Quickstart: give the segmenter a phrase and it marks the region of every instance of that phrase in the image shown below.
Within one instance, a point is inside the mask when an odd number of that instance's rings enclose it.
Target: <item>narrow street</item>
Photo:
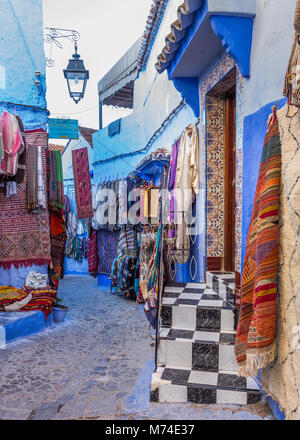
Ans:
[[[111,420],[162,419],[177,420],[214,419],[255,420],[272,419],[270,411],[264,403],[246,406],[234,406],[178,404],[161,404],[149,402],[149,390],[154,364],[154,346],[152,337],[154,333],[149,330],[142,306],[137,306],[135,302],[113,295],[107,290],[102,290],[96,286],[96,281],[90,277],[67,276],[60,284],[60,295],[70,308],[67,321],[41,333],[9,344],[6,349],[0,351],[1,374],[0,399],[0,419],[56,420],[61,419],[104,419]]]

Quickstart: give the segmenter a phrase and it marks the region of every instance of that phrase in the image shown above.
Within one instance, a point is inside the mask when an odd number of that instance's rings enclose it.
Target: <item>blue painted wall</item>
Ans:
[[[42,127],[46,129],[47,117],[47,112],[43,110],[35,110],[28,108],[15,106],[7,106],[4,102],[10,102],[38,107],[44,109],[47,107],[45,96],[46,92],[45,77],[45,59],[44,50],[43,27],[42,0],[2,0],[0,3],[0,114],[5,109],[11,112],[16,113],[22,118],[26,130],[37,129]],[[42,74],[38,79],[42,83],[38,89],[33,82],[37,70]]]
[[[65,257],[64,262],[64,274],[67,275],[85,274],[86,276],[88,273],[88,260],[85,258],[82,259],[82,262],[77,262],[79,261],[72,259],[74,258]]]
[[[45,75],[46,71],[44,48],[42,0],[0,0],[0,116],[4,110],[19,115],[23,122],[25,130],[47,129],[48,113],[45,95],[46,91]],[[19,287],[21,282],[34,267],[7,270],[2,269],[1,281],[14,280]],[[47,266],[38,266],[39,271],[47,273]],[[39,80],[41,86],[37,87],[32,80]],[[40,72],[41,76],[37,77],[35,72]]]

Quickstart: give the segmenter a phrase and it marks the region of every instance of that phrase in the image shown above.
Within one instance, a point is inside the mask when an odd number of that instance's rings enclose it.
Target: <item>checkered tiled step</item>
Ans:
[[[202,404],[239,404],[244,405],[261,401],[261,394],[257,385],[254,379],[248,379],[240,377],[231,372],[205,372],[192,369],[185,369],[165,368],[159,367],[156,373],[153,373],[151,387],[151,400],[156,402],[183,403],[188,402]]]
[[[185,284],[187,285],[165,287],[162,304],[161,315],[162,326],[172,328],[191,330],[212,329],[226,331],[230,331],[236,329],[236,324],[237,310],[225,301],[213,291],[202,284]]]
[[[235,332],[231,332],[199,331],[194,331],[174,329],[162,328],[160,331],[160,338],[158,350],[158,365],[179,368],[187,368],[197,370],[218,372],[219,370],[226,371],[231,371],[238,372],[238,367],[234,352]]]
[[[234,306],[235,304],[235,273],[215,272],[207,272],[206,275],[207,283],[207,287],[214,291],[217,294],[225,301]]]

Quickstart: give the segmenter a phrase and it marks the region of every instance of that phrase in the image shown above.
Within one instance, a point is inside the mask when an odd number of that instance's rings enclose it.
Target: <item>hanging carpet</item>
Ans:
[[[247,240],[247,244],[242,277],[241,298],[241,306],[235,346],[235,351],[239,367],[239,374],[246,377],[256,375],[259,369],[268,365],[276,358],[276,315],[278,263],[279,211],[279,203],[281,172],[281,148],[278,121],[274,110],[269,122],[264,144],[261,160],[253,208]]]
[[[27,179],[27,171],[26,169],[23,183],[17,185],[18,192],[10,198],[6,198],[4,193],[0,193],[0,266],[6,268],[10,268],[12,264],[17,268],[21,266],[40,265],[48,264],[51,260],[50,251],[49,215],[47,210],[42,211],[38,215],[28,211],[26,207],[27,201],[26,187]],[[45,148],[47,144],[47,133],[39,130],[25,133],[26,141],[27,145],[33,144],[42,146],[42,157],[44,176],[44,182],[46,178],[46,169]]]
[[[280,197],[279,250],[278,314],[277,331],[277,357],[275,363],[271,366],[262,370],[261,383],[264,391],[279,403],[281,409],[285,414],[287,420],[300,420],[300,401],[299,397],[300,381],[300,251],[300,185],[299,174],[300,152],[300,111],[293,106],[286,106],[277,112],[282,148],[282,181]],[[291,117],[286,117],[288,109]]]
[[[91,236],[89,240],[88,253],[88,273],[95,278],[97,277],[98,271],[98,262],[97,241],[97,232],[96,230],[92,230],[92,232]]]
[[[92,206],[91,187],[91,183],[89,167],[88,152],[86,147],[81,149],[73,150],[72,153],[73,168],[75,189],[76,202],[77,210],[77,218],[80,219],[92,218],[94,214]]]
[[[62,162],[61,155],[60,151],[54,151],[52,150],[47,152],[49,165],[50,172],[49,181],[49,203],[51,210],[60,212],[64,210],[64,203],[65,199],[64,196],[63,179]]]

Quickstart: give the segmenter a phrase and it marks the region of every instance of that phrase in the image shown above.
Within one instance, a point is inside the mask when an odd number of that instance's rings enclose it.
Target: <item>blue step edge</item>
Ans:
[[[51,327],[53,324],[53,314],[51,313],[47,320],[43,312],[39,311],[35,311],[31,312],[0,312],[0,348],[5,348],[5,344],[12,341],[40,332],[45,329]]]
[[[101,274],[99,273],[97,277],[97,282],[98,286],[99,286],[111,289],[111,280],[109,276],[105,274]]]
[[[286,420],[285,413],[281,411],[279,406],[278,404],[272,397],[268,396],[267,398],[268,400],[268,404],[273,413],[274,417],[278,420]]]
[[[268,405],[273,413],[274,417],[278,420],[285,420],[286,418],[285,413],[281,411],[279,404],[270,396],[262,389],[261,384],[261,371],[260,369],[257,378],[257,382],[260,388],[260,390],[263,396],[267,401]]]

